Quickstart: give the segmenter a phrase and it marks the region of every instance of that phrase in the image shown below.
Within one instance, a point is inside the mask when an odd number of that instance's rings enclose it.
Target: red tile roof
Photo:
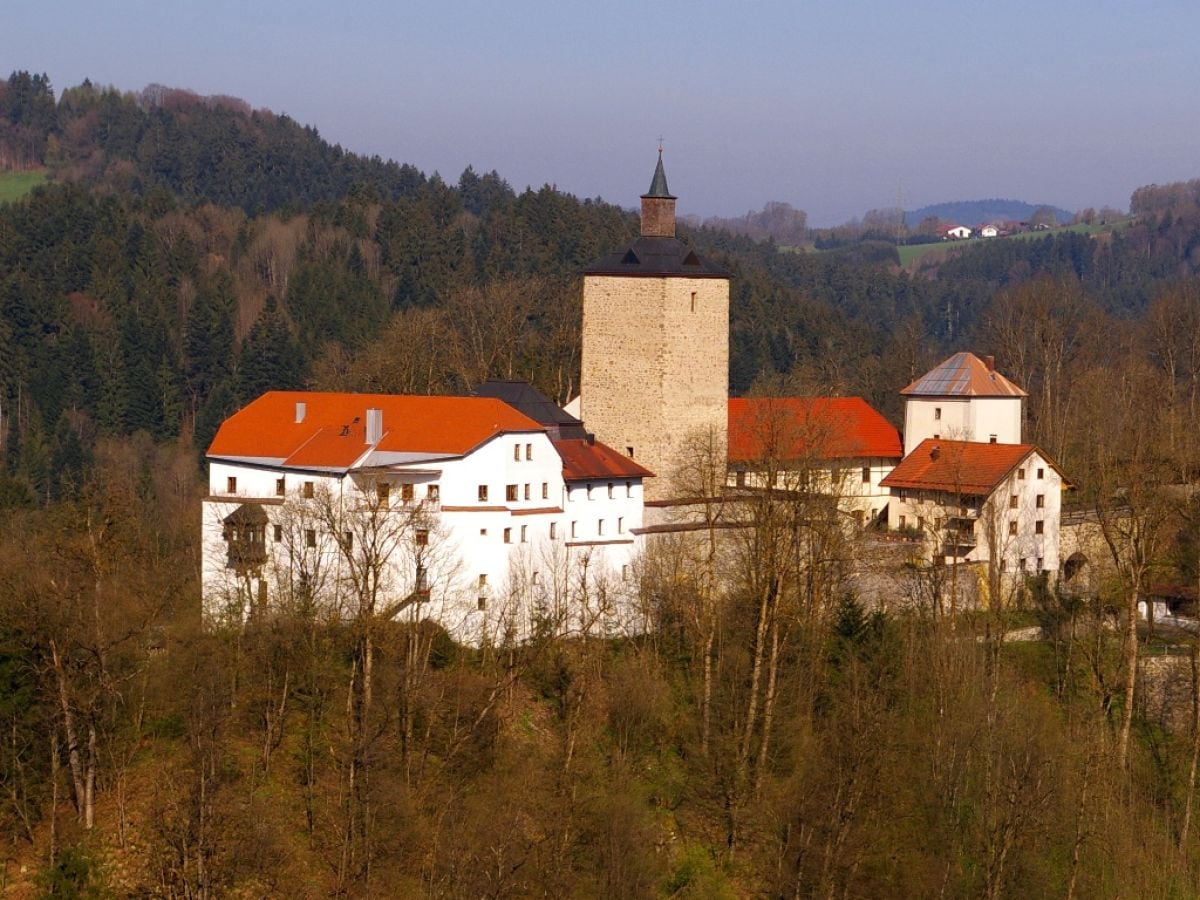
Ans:
[[[223,457],[284,459],[284,465],[309,468],[347,468],[369,448],[365,441],[366,410],[373,407],[382,410],[382,437],[375,449],[380,451],[463,455],[501,432],[544,432],[544,427],[498,399],[491,398],[275,391],[266,393],[225,420],[208,449],[208,456]],[[302,422],[296,422],[298,402],[306,405]]]
[[[582,439],[569,439],[552,442],[563,461],[563,475],[565,482],[616,477],[623,478],[638,478],[653,477],[654,473],[639,465],[634,460],[599,442],[592,442]]]
[[[930,371],[901,390],[901,395],[942,397],[953,396],[995,397],[1027,397],[1026,392],[995,370],[993,365],[986,363],[973,353],[960,351],[944,361]]]
[[[903,455],[899,432],[876,410],[859,397],[756,397],[730,399],[728,409],[728,458],[731,463],[752,463],[773,455],[782,460],[794,460],[809,457],[817,459],[878,458],[899,458]]]
[[[932,439],[923,440],[880,484],[887,487],[942,491],[965,495],[989,495],[1023,460],[1036,451],[1057,471],[1057,466],[1034,444],[998,444]]]

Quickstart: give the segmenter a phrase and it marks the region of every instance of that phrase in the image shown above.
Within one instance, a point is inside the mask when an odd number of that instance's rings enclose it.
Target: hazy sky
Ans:
[[[55,2],[8,4],[0,37],[0,69],[46,72],[57,90],[90,79],[133,91],[154,82],[210,94],[229,94],[291,116],[354,151],[394,158],[455,181],[466,165],[500,172],[516,189],[550,183],[572,193],[633,206],[650,182],[658,136],[664,137],[668,178],[682,213],[733,215],[782,199],[808,211],[813,224],[832,224],[900,200],[907,209],[950,199],[1012,198],[1076,208],[1108,204],[1124,208],[1134,187],[1200,176],[1199,53],[1200,3],[1039,0],[756,2],[453,0],[346,0],[341,4],[303,0]]]

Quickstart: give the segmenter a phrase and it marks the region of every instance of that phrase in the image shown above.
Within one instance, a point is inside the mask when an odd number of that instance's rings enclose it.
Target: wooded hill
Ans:
[[[1138,592],[1120,577],[1084,603],[1033,580],[1002,609],[952,617],[937,598],[944,571],[909,567],[909,597],[858,596],[848,573],[863,561],[802,491],[791,506],[763,503],[716,585],[712,560],[681,545],[646,561],[638,585],[653,628],[638,640],[602,641],[545,630],[531,644],[467,650],[427,625],[328,615],[296,594],[242,629],[204,632],[197,627],[199,455],[222,416],[266,388],[304,386],[390,391],[461,391],[488,375],[523,377],[563,401],[578,385],[580,267],[637,232],[632,213],[549,189],[515,191],[496,173],[464,172],[456,183],[328,146],[314,130],[236,101],[156,88],[134,95],[84,84],[55,98],[45,78],[16,72],[0,91],[0,166],[45,165],[51,181],[0,211],[0,829],[5,853],[0,884],[18,896],[1067,896],[1187,897],[1200,891],[1200,849],[1192,821],[1200,727],[1171,734],[1138,716],[1123,746],[1127,654],[1110,621]],[[1075,234],[970,247],[921,278],[899,272],[893,245],[868,243],[807,255],[702,226],[681,235],[733,272],[731,380],[735,390],[858,393],[895,416],[898,389],[953,349],[995,354],[1001,370],[1029,391],[1026,433],[1059,460],[1092,510],[1137,509],[1139,573],[1194,584],[1200,515],[1175,486],[1200,470],[1195,424],[1200,400],[1200,212],[1189,190],[1156,189],[1132,225],[1097,239]],[[1021,647],[997,640],[1007,626],[1038,622],[1053,639]],[[361,637],[369,632],[376,648],[374,694],[363,700]]]

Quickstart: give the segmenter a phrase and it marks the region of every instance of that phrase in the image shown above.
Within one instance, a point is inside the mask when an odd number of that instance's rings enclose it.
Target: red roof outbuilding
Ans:
[[[886,487],[947,492],[962,495],[988,495],[1032,453],[1037,452],[1051,466],[1058,470],[1046,454],[1033,444],[999,444],[932,439],[923,441],[879,483]]]
[[[901,459],[902,447],[898,431],[876,410],[859,397],[752,397],[730,399],[728,407],[728,458],[730,463],[752,463],[773,457],[778,460],[876,458]]]

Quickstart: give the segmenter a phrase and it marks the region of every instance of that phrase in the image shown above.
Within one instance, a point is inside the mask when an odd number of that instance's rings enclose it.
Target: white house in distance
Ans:
[[[993,238],[999,236],[999,228],[993,224],[984,224],[978,229],[980,236],[984,238]]]
[[[958,225],[952,225],[944,228],[942,232],[942,236],[943,240],[960,240],[970,238],[972,233],[969,227]]]
[[[790,472],[805,471],[810,478],[815,475],[822,488],[837,495],[842,509],[861,524],[874,521],[883,513],[890,499],[889,491],[881,483],[901,459],[902,451],[899,432],[876,410],[859,397],[755,397],[730,399],[728,437],[729,485],[738,487],[763,488],[772,477],[778,483]]]
[[[560,629],[583,627],[611,630],[625,626],[621,596],[636,549],[632,532],[641,525],[643,480],[652,473],[583,433],[541,423],[496,397],[440,397],[275,391],[265,394],[224,421],[209,449],[209,494],[203,502],[203,595],[206,618],[239,620],[265,604],[309,602],[351,616],[369,603],[381,614],[438,621],[460,640],[471,643],[527,635],[541,616]]]

